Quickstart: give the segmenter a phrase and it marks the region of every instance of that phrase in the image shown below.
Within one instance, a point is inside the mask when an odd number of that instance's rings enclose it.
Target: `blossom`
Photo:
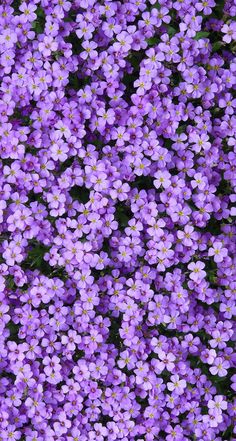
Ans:
[[[221,32],[225,34],[223,37],[223,41],[230,44],[231,40],[234,40],[236,35],[236,29],[235,24],[236,23],[232,22],[228,25],[229,24],[224,24],[221,29]]]
[[[182,379],[179,378],[179,375],[173,375],[170,377],[171,381],[172,382],[168,382],[167,385],[168,390],[173,391],[178,395],[184,394],[183,393],[186,386],[186,381]]]
[[[234,375],[231,377],[232,385],[231,383],[231,387],[235,392],[236,388],[236,375]]]
[[[191,271],[190,276],[190,278],[194,281],[199,281],[203,279],[206,275],[206,272],[202,269],[206,266],[205,265],[203,262],[199,261],[195,263],[193,262],[188,265],[188,269]]]
[[[208,408],[209,408],[210,412],[220,412],[227,409],[227,403],[221,395],[216,395],[214,398],[214,400],[209,400],[207,404]]]
[[[0,298],[0,440],[51,441],[154,440],[185,441],[189,439],[216,440],[233,438],[235,377],[232,373],[235,362],[233,345],[236,283],[235,260],[236,143],[235,138],[235,61],[234,57],[235,9],[234,1],[196,0],[134,0],[100,2],[96,0],[29,0],[0,2]]]
[[[174,362],[176,358],[173,353],[167,353],[167,355],[164,351],[160,350],[158,352],[158,357],[161,361],[156,364],[156,365],[162,372],[165,368],[166,369],[171,372],[174,370],[174,366],[175,366]]]
[[[208,255],[210,256],[214,256],[214,261],[217,262],[222,262],[225,257],[227,256],[228,252],[226,248],[224,248],[222,242],[217,241],[213,243],[213,246],[209,248]]]
[[[158,189],[161,186],[165,188],[167,188],[169,187],[171,182],[169,178],[170,178],[170,176],[169,172],[158,171],[154,176],[155,178],[154,182],[154,186]]]
[[[216,357],[215,361],[214,359],[213,365],[210,369],[211,374],[214,375],[218,375],[219,377],[223,377],[227,375],[227,370],[230,366],[229,362],[221,357]]]

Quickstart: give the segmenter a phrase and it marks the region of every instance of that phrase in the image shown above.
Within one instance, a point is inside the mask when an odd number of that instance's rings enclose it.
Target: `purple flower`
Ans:
[[[234,57],[235,17],[236,9],[233,0],[218,2],[211,0],[108,1],[84,0],[31,0],[19,2],[7,1],[0,2],[0,283],[0,439],[5,440],[46,441],[131,440],[219,440],[233,437],[235,377],[232,373],[236,361],[233,345],[236,283],[235,270],[235,203],[236,199],[235,84],[236,63]]]
[[[167,383],[167,387],[169,391],[173,392],[178,395],[182,395],[184,392],[185,387],[186,389],[186,381],[179,378],[179,375],[172,375],[170,378],[171,380],[172,381]]]
[[[214,412],[218,413],[222,411],[227,409],[227,403],[221,395],[216,395],[214,398],[214,400],[209,400],[207,405],[209,409],[210,412]]]
[[[216,358],[213,363],[213,366],[209,369],[212,375],[218,375],[219,377],[223,377],[227,375],[227,370],[230,366],[229,362],[221,357],[216,357]]]
[[[158,189],[161,186],[166,189],[167,188],[169,187],[171,183],[170,179],[169,179],[171,175],[170,176],[169,172],[162,171],[158,171],[154,176],[155,178],[154,182],[154,186]]]
[[[223,37],[223,41],[230,44],[231,40],[235,40],[236,36],[236,27],[234,22],[230,22],[230,24],[224,24],[221,29],[221,32],[225,34]]]
[[[214,260],[216,263],[221,262],[222,262],[224,258],[228,255],[228,252],[226,248],[224,248],[222,242],[215,241],[217,242],[214,242],[212,247],[210,249],[209,247],[208,255],[210,256],[214,256]]]
[[[175,366],[174,362],[176,358],[172,353],[167,353],[167,355],[164,351],[160,350],[158,352],[158,358],[160,359],[160,363],[159,360],[156,365],[157,367],[161,372],[165,369],[166,369],[170,372],[172,372],[173,371]]]
[[[191,279],[196,282],[199,282],[206,276],[206,272],[202,269],[206,266],[205,265],[203,262],[199,261],[195,263],[193,262],[188,265],[188,269],[191,271],[190,276]]]

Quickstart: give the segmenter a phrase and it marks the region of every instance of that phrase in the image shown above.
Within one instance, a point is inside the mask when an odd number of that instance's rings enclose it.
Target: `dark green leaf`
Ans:
[[[70,190],[70,194],[73,199],[85,204],[86,203],[89,201],[90,193],[90,192],[85,186],[81,187],[77,186],[75,186]]]
[[[208,38],[209,36],[209,32],[201,31],[199,32],[197,32],[195,37],[193,38],[196,40],[198,40],[204,38]]]
[[[169,36],[172,37],[177,32],[175,28],[171,26],[167,26],[167,31]]]
[[[216,52],[222,47],[223,43],[222,41],[218,41],[214,43],[213,42],[212,48],[212,52]]]

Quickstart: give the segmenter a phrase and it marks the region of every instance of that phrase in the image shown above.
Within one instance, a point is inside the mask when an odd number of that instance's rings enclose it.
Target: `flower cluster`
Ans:
[[[226,441],[233,440],[236,409],[234,394],[236,387],[233,319],[235,315],[236,279],[236,207],[236,126],[235,107],[236,61],[235,57],[236,9],[234,0],[111,0],[2,0],[0,8],[0,300],[0,441],[101,441],[105,440],[138,441]]]

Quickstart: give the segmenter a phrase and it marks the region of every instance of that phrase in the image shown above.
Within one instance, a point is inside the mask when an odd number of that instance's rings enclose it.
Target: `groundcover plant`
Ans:
[[[236,60],[236,0],[121,0],[41,0],[21,1],[1,0],[0,11],[0,299],[0,441],[100,441],[104,440],[139,441],[223,441],[235,440],[236,386],[234,342],[234,325],[236,282],[235,235],[236,165],[235,118]]]

